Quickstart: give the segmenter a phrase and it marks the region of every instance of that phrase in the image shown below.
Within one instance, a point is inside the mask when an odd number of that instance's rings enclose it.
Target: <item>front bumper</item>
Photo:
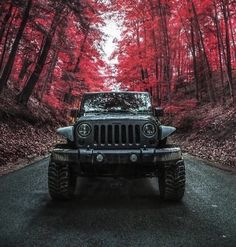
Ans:
[[[67,162],[77,164],[102,164],[100,163],[107,164],[128,164],[130,163],[156,165],[163,163],[173,162],[182,159],[182,155],[180,147],[172,147],[170,148],[164,148],[160,149],[150,148],[130,149],[122,150],[105,150],[83,149],[76,150],[72,149],[54,149],[51,155],[51,160],[59,163],[63,162]]]

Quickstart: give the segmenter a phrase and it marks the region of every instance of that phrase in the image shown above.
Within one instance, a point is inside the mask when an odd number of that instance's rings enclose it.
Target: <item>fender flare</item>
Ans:
[[[62,136],[68,139],[73,142],[74,140],[74,126],[69,126],[67,127],[58,128],[57,130],[57,133]]]
[[[160,132],[159,137],[160,138],[158,139],[163,140],[167,137],[173,134],[176,130],[176,128],[171,126],[167,126],[161,125],[159,127],[159,134]]]

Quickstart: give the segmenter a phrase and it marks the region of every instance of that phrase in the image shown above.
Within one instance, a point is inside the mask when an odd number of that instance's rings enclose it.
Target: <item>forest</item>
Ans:
[[[236,5],[235,1],[222,0],[218,1],[215,0],[211,1],[207,0],[199,1],[188,0],[184,1],[173,1],[150,0],[146,1],[125,1],[121,3],[117,1],[115,7],[116,10],[120,9],[125,17],[124,23],[125,29],[117,50],[114,55],[118,56],[119,61],[118,68],[118,80],[134,89],[149,90],[158,99],[159,105],[163,100],[171,102],[175,91],[182,88],[188,89],[194,91],[196,102],[225,102],[226,97],[234,101],[234,90],[233,75],[236,63],[235,28],[235,11]]]
[[[218,158],[225,160],[235,145],[235,125],[236,63],[236,0],[230,0],[123,0],[29,0],[25,1],[13,0],[1,0],[0,5],[0,111],[1,131],[0,160],[4,165],[14,151],[21,157],[29,155],[25,141],[20,144],[21,149],[10,151],[4,149],[16,124],[16,119],[29,122],[31,126],[39,123],[43,118],[43,123],[52,125],[61,121],[58,116],[63,116],[65,122],[68,110],[78,107],[83,93],[90,91],[109,91],[113,89],[150,92],[156,105],[163,106],[167,113],[167,122],[175,123],[183,133],[180,139],[184,145],[189,146],[189,141],[186,145],[186,136],[190,137],[194,147],[197,141],[200,148],[210,140],[215,143],[213,149],[225,147]],[[117,23],[117,32],[121,32],[121,38],[113,40],[115,47],[110,58],[111,64],[104,59],[104,45],[106,45],[106,23],[110,20]],[[199,142],[199,131],[206,131],[210,137]],[[51,140],[50,136],[44,140],[47,149],[51,144],[47,143]],[[235,152],[229,159],[231,166],[235,160]],[[18,139],[24,137],[26,132],[19,134]],[[36,155],[46,152],[44,148]],[[206,158],[215,159],[211,155]],[[205,148],[200,154],[206,152]],[[210,148],[209,155],[213,152]],[[208,126],[214,122],[214,126]],[[14,140],[12,146],[16,146]]]
[[[1,93],[8,83],[19,91],[17,95],[17,103],[26,105],[32,93],[38,99],[56,108],[63,108],[68,106],[81,92],[91,89],[96,89],[102,83],[102,79],[99,73],[99,67],[104,65],[99,52],[99,43],[103,37],[98,27],[102,24],[102,12],[106,6],[98,1],[31,1],[7,1],[1,2],[1,27],[0,36],[1,50],[0,69],[1,67],[0,88]]]
[[[102,57],[102,42],[104,38],[101,29],[108,14],[122,26],[122,38],[117,43],[117,48],[113,53],[113,57],[118,57],[118,62],[115,69],[115,83],[120,83],[122,89],[139,90],[148,90],[158,99],[159,105],[163,100],[171,102],[174,91],[183,88],[189,88],[193,90],[197,101],[224,102],[227,97],[234,101],[234,88],[233,77],[236,64],[236,32],[235,28],[236,18],[235,14],[236,2],[227,0],[201,1],[196,0],[176,1],[155,0],[141,1],[78,1],[74,0],[66,1],[12,1],[1,1],[0,52],[0,93],[6,87],[10,85],[19,91],[17,98],[18,103],[26,105],[32,94],[41,101],[56,107],[62,108],[74,103],[79,96],[85,91],[104,89],[104,80],[108,80],[113,76],[111,72],[114,68],[109,68],[109,64],[105,64]],[[101,71],[106,67],[106,77]]]

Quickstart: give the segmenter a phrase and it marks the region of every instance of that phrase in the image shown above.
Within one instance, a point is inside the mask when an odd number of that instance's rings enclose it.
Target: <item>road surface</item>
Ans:
[[[58,203],[51,202],[47,192],[47,159],[39,162],[26,168],[0,178],[0,247],[14,246],[51,246],[64,246],[123,246],[168,246],[173,247],[210,246],[236,246],[236,174],[220,170],[206,165],[202,162],[188,156],[186,158],[187,180],[186,194],[182,203],[169,203],[160,201],[157,183],[156,179],[142,179],[133,181],[105,179],[78,179],[76,197],[74,201]]]

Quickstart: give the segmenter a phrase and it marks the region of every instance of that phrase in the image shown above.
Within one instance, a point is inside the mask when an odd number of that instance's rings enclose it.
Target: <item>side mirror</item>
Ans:
[[[156,117],[163,117],[164,115],[164,109],[160,107],[158,107],[154,109],[154,113]]]

